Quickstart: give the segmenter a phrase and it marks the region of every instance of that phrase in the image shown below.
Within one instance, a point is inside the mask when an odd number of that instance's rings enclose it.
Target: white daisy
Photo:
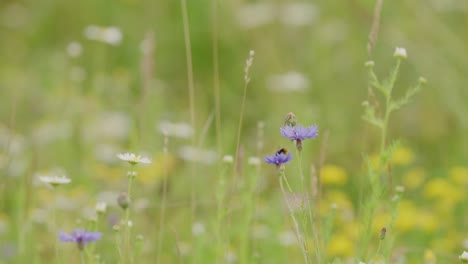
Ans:
[[[67,184],[71,182],[71,179],[70,179],[63,175],[64,176],[50,175],[40,175],[38,176],[40,180],[41,181],[48,184],[49,184],[54,187],[58,186],[59,185]]]
[[[142,155],[137,155],[133,153],[121,153],[117,155],[118,158],[124,161],[126,161],[133,165],[140,163],[149,164],[152,162],[149,158],[141,156]]]

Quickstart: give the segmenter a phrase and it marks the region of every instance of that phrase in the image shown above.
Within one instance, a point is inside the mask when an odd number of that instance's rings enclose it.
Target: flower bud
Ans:
[[[129,207],[130,203],[130,199],[127,194],[128,193],[123,192],[122,193],[121,192],[117,198],[117,202],[121,208],[125,210]]]
[[[427,80],[423,77],[419,77],[419,80],[418,80],[421,85],[423,85],[427,83]]]
[[[297,123],[296,116],[291,112],[287,114],[284,119],[284,125],[286,125],[295,126]]]
[[[406,59],[407,57],[407,52],[405,48],[400,47],[396,47],[394,54],[394,57],[401,59]]]
[[[380,232],[379,235],[379,239],[381,240],[385,239],[387,229],[385,228],[387,227],[383,227]]]

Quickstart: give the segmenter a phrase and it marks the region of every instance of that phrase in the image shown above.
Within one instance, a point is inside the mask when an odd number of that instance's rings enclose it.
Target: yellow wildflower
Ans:
[[[407,188],[410,190],[416,189],[416,188],[421,186],[426,178],[426,174],[423,168],[419,167],[411,169],[402,177],[402,184]]]
[[[345,257],[352,256],[354,252],[355,243],[348,237],[344,235],[340,232],[338,232],[338,234],[331,237],[330,241],[328,245],[327,250],[328,255],[334,257],[338,256]]]
[[[449,206],[445,209],[449,209],[452,207],[458,202],[463,200],[464,196],[464,192],[455,186],[447,180],[442,178],[435,178],[428,182],[424,188],[424,193],[427,198],[437,199],[445,205],[443,206]]]
[[[436,257],[433,251],[429,249],[426,249],[424,253],[424,258],[425,264],[435,264],[436,262]]]
[[[160,183],[164,179],[165,169],[169,175],[174,168],[175,170],[176,162],[176,158],[168,153],[165,160],[163,153],[159,153],[153,160],[151,164],[144,167],[139,168],[138,173],[136,179],[143,184],[147,185],[151,185]]]
[[[391,159],[391,163],[395,165],[406,166],[410,164],[414,161],[414,154],[410,149],[406,147],[400,146],[395,151]]]
[[[334,165],[326,165],[322,167],[321,172],[321,180],[322,184],[327,185],[342,185],[346,183],[348,178],[346,171],[342,168],[338,166]]]
[[[417,219],[417,224],[418,228],[422,230],[427,232],[431,232],[435,231],[438,227],[439,226],[439,222],[438,221],[439,217],[437,217],[430,211],[418,210],[420,211],[416,213],[420,216]]]
[[[457,184],[464,185],[468,185],[468,168],[467,168],[459,166],[451,168],[449,174],[452,181]]]
[[[407,232],[417,227],[418,221],[416,220],[420,217],[419,216],[417,212],[416,207],[413,202],[406,200],[402,200],[399,205],[398,210],[398,216],[396,219],[395,225],[395,229],[402,232]]]

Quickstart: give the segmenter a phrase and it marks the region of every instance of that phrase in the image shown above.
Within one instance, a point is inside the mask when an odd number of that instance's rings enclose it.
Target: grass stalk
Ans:
[[[158,233],[159,231],[158,242],[158,249],[157,254],[156,263],[160,263],[160,258],[162,251],[162,247],[164,235],[165,215],[166,211],[167,195],[167,184],[168,170],[167,166],[168,156],[168,145],[169,139],[167,135],[165,135],[164,138],[163,161],[163,186],[161,202],[160,221],[159,228]]]
[[[195,106],[195,92],[194,81],[193,68],[191,47],[190,34],[188,12],[186,0],[181,0],[184,33],[184,37],[186,53],[187,70],[188,84],[189,106],[191,125],[195,132],[196,125]],[[196,207],[196,200],[195,185],[196,171],[195,162],[191,166],[191,222],[193,223]],[[192,137],[192,147],[195,148],[196,146],[196,137],[195,133]]]
[[[294,212],[289,202],[288,203],[287,193],[284,187],[283,181],[286,182],[290,192],[292,192],[292,190],[290,187],[283,169],[281,167],[279,170],[279,178],[280,188],[282,192],[285,202],[289,211],[290,216],[293,222],[294,229],[299,243],[304,260],[304,263],[310,263],[304,238],[299,228],[299,225],[296,218],[294,214]]]

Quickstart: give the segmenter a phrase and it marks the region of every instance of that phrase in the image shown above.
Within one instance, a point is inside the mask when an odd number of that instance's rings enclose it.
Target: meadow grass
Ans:
[[[432,263],[459,263],[468,249],[468,166],[466,83],[466,3],[454,1],[349,1],[345,3],[298,1],[106,1],[85,0],[77,2],[35,1],[9,1],[0,3],[0,95],[3,99],[0,105],[0,263]],[[282,130],[305,128],[310,134],[315,123],[319,133],[298,140]]]

